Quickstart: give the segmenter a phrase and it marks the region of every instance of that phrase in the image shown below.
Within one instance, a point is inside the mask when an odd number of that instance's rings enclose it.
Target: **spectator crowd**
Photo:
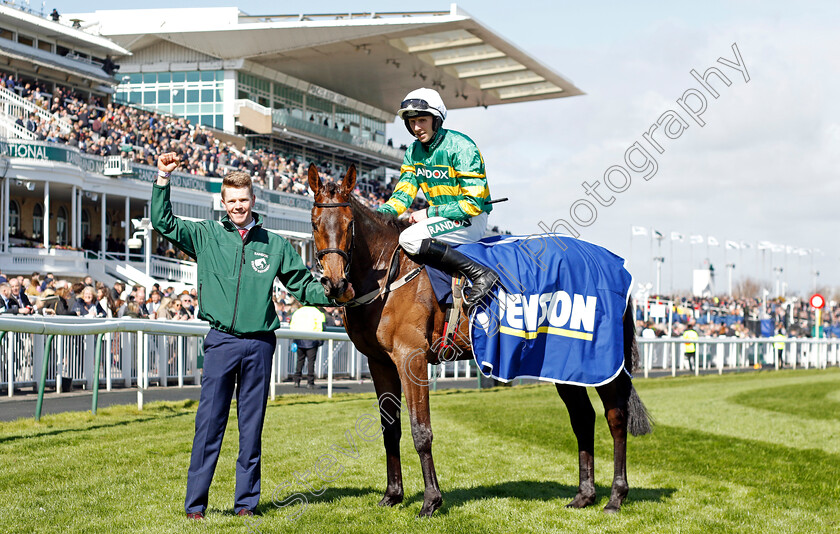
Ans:
[[[56,85],[50,94],[45,85],[36,81],[25,82],[0,72],[0,85],[50,112],[55,117],[44,121],[35,113],[19,117],[16,123],[31,132],[39,140],[58,143],[77,148],[84,153],[100,156],[121,156],[134,162],[154,166],[157,154],[176,151],[181,157],[181,171],[200,176],[219,177],[231,171],[247,171],[256,184],[262,187],[293,194],[308,195],[307,162],[263,149],[240,150],[231,142],[219,141],[211,131],[199,125],[192,125],[189,120],[112,102],[106,102],[95,96],[86,99],[67,88]],[[389,198],[393,188],[376,180],[364,179],[358,182],[356,191],[371,207],[376,206]],[[343,169],[331,169],[331,163],[322,163],[322,180],[343,176]],[[62,131],[59,120],[70,125],[69,131]]]
[[[637,334],[648,329],[647,335],[658,337],[668,335],[668,310],[671,315],[672,322],[671,335],[680,337],[687,329],[694,329],[700,337],[735,337],[739,338],[770,337],[780,332],[788,337],[813,337],[815,314],[807,299],[791,299],[777,298],[764,301],[756,298],[704,297],[661,298],[658,302],[655,297],[649,301],[653,304],[670,302],[670,311],[666,305],[664,317],[652,318],[650,313],[645,313],[644,303],[636,303]],[[822,315],[822,327],[824,335],[830,337],[840,337],[840,306],[827,306]]]
[[[80,281],[73,282],[57,278],[51,273],[47,273],[42,279],[39,272],[28,276],[7,276],[0,272],[0,314],[24,316],[34,315],[51,316],[59,315],[92,318],[135,318],[176,321],[186,321],[197,320],[199,304],[196,288],[176,292],[173,286],[162,287],[158,282],[148,289],[141,285],[129,286],[119,280],[110,288],[105,283],[94,281],[89,275]],[[275,294],[273,298],[278,316],[284,325],[289,325],[292,313],[301,306],[291,295],[281,291]],[[327,326],[344,327],[340,308],[326,308]]]

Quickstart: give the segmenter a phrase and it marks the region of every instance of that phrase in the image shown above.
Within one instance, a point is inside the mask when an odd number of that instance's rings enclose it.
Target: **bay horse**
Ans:
[[[368,357],[369,367],[380,407],[387,471],[387,485],[380,506],[395,506],[404,498],[400,456],[401,425],[399,404],[381,402],[389,394],[398,400],[404,392],[415,448],[419,456],[425,484],[423,504],[419,516],[430,516],[443,504],[433,460],[427,365],[441,363],[441,351],[436,350],[435,342],[443,337],[445,314],[434,295],[428,276],[424,272],[392,293],[384,291],[401,231],[408,227],[408,222],[374,211],[366,206],[353,194],[356,178],[355,166],[351,165],[340,183],[322,181],[314,164],[308,169],[308,183],[314,194],[312,225],[317,259],[322,269],[321,281],[328,296],[334,298],[344,293],[351,282],[357,296],[371,294],[377,296],[367,304],[344,307],[347,334],[358,350]],[[621,372],[610,382],[596,388],[603,403],[614,445],[614,476],[609,500],[604,512],[618,512],[629,490],[626,473],[626,441],[628,429],[634,436],[651,431],[648,416],[626,373]],[[578,442],[579,468],[579,487],[568,507],[581,508],[594,504],[596,497],[594,478],[594,435],[595,413],[584,386],[556,384],[557,391],[568,409],[572,427]],[[628,305],[623,318],[625,368],[630,372],[638,361],[632,305]],[[456,359],[472,358],[466,321],[462,321],[455,338],[459,351]],[[406,254],[398,256],[397,278],[419,267]]]

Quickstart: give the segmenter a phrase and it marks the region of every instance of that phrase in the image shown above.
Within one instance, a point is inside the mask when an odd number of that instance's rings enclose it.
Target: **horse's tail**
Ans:
[[[627,408],[628,430],[633,436],[638,436],[652,433],[653,419],[638,395],[631,382]],[[623,320],[624,332],[624,347],[625,367],[629,374],[639,367],[640,357],[636,336],[634,307],[631,301],[627,305]]]
[[[635,370],[639,368],[640,362],[640,356],[638,346],[636,339],[635,314],[634,308],[632,301],[628,301],[623,320],[624,348],[624,361],[627,372],[632,374]]]

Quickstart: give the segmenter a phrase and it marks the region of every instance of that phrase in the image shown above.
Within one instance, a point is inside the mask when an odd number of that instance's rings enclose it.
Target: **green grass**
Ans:
[[[263,491],[258,520],[250,526],[232,513],[235,456],[237,451],[236,419],[232,416],[211,492],[207,521],[199,525],[184,519],[183,502],[196,404],[192,402],[151,404],[142,413],[131,407],[102,408],[99,415],[72,413],[0,424],[0,532],[154,532],[279,532],[455,532],[586,532],[811,533],[840,531],[840,370],[835,368],[822,371],[791,371],[637,380],[637,389],[658,422],[653,435],[629,439],[628,454],[629,496],[619,516],[602,515],[612,475],[612,443],[603,417],[599,415],[596,431],[596,479],[599,498],[595,508],[568,511],[564,505],[575,493],[578,478],[575,441],[566,412],[553,387],[545,385],[432,394],[435,461],[445,503],[431,520],[417,520],[423,493],[422,477],[405,417],[403,424],[403,472],[407,499],[391,510],[377,507],[386,480],[381,438],[368,442],[357,437],[354,424],[366,413],[373,413],[373,395],[342,396],[330,401],[320,397],[292,396],[269,405],[263,439]],[[295,472],[312,479],[320,456],[333,454],[340,463],[328,470],[334,477],[316,497],[294,480]],[[295,492],[308,493],[305,509],[286,499]],[[347,440],[348,432],[355,437],[355,452]],[[593,401],[600,414],[601,406],[593,392]],[[336,451],[342,445],[350,456]]]

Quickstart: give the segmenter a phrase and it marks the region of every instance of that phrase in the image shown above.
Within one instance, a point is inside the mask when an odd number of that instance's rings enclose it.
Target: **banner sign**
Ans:
[[[624,342],[623,319],[633,278],[625,268],[623,259],[599,246],[566,236],[546,234],[526,237],[499,236],[474,244],[458,245],[458,251],[495,270],[502,280],[494,288],[494,295],[474,310],[471,318],[470,335],[476,362],[484,374],[506,382],[519,377],[580,385],[595,386],[610,382],[624,368]]]

